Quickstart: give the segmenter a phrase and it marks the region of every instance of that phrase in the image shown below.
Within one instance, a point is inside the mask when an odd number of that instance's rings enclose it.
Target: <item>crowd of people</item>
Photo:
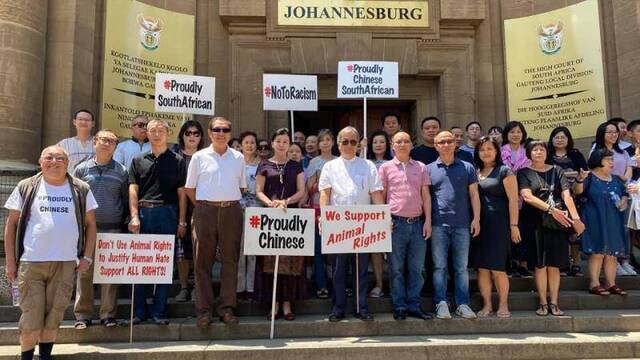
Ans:
[[[269,304],[275,290],[277,312],[264,315],[294,321],[298,301],[311,297],[332,300],[329,322],[344,320],[349,296],[359,300],[354,316],[363,321],[374,320],[366,299],[383,297],[389,288],[394,319],[451,319],[449,305],[455,305],[455,315],[468,319],[493,316],[509,318],[509,277],[534,277],[539,300],[536,315],[564,315],[558,303],[561,276],[582,276],[581,259],[587,257],[590,293],[599,296],[627,294],[615,281],[618,275],[636,275],[630,261],[640,221],[636,220],[640,203],[633,199],[638,192],[640,145],[640,120],[611,119],[599,126],[587,157],[576,148],[569,128],[555,128],[547,141],[528,138],[525,126],[516,120],[484,132],[479,121],[445,130],[437,117],[427,117],[420,122],[422,144],[416,146],[396,113],[384,114],[381,129],[364,138],[354,127],[345,127],[335,135],[329,128],[310,135],[278,128],[267,140],[248,130],[232,140],[232,122],[223,117],[213,117],[205,128],[197,121],[186,121],[178,132],[178,144],[169,145],[169,124],[140,115],[131,119],[132,138],[121,142],[114,132],[104,128],[92,136],[96,120],[90,110],[78,110],[72,119],[77,134],[43,150],[39,159],[41,173],[20,182],[4,205],[10,211],[5,228],[6,273],[9,280],[18,284],[22,314],[19,325],[22,359],[31,359],[38,343],[41,359],[49,359],[58,328],[76,284],[75,329],[88,328],[94,318],[93,257],[97,233],[175,234],[175,266],[181,289],[174,299],[179,302],[194,300],[197,326],[207,327],[215,316],[226,324],[239,323],[235,311],[238,298]],[[316,223],[315,256],[309,261],[297,256],[280,256],[277,289],[273,289],[274,257],[242,255],[243,209],[248,207],[311,208],[319,215],[321,206],[388,204],[392,215],[392,253],[322,255],[320,229]],[[146,296],[136,296],[133,325],[149,320],[158,325],[168,325],[167,306],[170,284],[156,284],[151,290],[136,284],[137,295],[153,290],[153,302],[148,305]],[[99,320],[106,327],[117,326],[117,285],[102,284]],[[474,269],[483,303],[476,313],[470,308],[469,268]],[[221,262],[219,300],[215,302],[211,271],[215,262]],[[421,299],[432,289],[435,314],[425,311]],[[452,304],[447,298],[448,277],[454,281]],[[499,304],[495,310],[490,297],[495,286]],[[369,288],[369,263],[373,274],[373,287]]]

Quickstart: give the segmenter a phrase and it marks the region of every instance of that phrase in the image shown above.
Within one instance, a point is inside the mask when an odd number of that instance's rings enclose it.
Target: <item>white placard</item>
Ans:
[[[161,112],[180,113],[206,115],[214,116],[215,100],[215,78],[210,77],[162,73],[156,73],[155,92],[155,112]]]
[[[391,231],[391,217],[389,205],[355,205],[353,206],[327,206],[321,208],[322,242],[322,254],[365,253],[392,252]]]
[[[337,98],[399,98],[398,83],[398,62],[392,62],[352,61],[340,61],[338,64],[338,73]]]
[[[270,110],[295,111],[317,111],[318,94],[317,87],[317,76],[311,75],[263,74],[263,110]]]
[[[244,245],[244,255],[277,255],[300,256],[314,256],[315,226],[315,211],[311,209],[289,209],[285,212],[281,209],[254,207],[245,208]]]
[[[139,234],[128,234],[98,233],[94,261],[93,283],[110,284],[172,284],[175,235]]]

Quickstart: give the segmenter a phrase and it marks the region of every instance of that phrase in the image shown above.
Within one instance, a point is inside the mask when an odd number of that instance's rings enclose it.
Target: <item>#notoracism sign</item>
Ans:
[[[313,75],[297,75],[275,74],[263,74],[263,110],[270,110],[295,111],[317,111],[318,94],[317,87],[317,76]]]
[[[244,241],[244,255],[277,255],[300,256],[314,256],[315,222],[315,211],[311,209],[289,209],[285,212],[281,209],[253,207],[248,207],[245,212]]]
[[[93,277],[94,283],[101,284],[167,284],[172,282],[175,235],[138,234],[125,234],[99,233],[97,236]]]
[[[215,78],[209,77],[174,74],[164,73],[156,73],[155,82],[155,112],[184,113],[214,116],[215,82]]]
[[[398,83],[398,62],[392,62],[352,61],[340,61],[338,65],[338,73],[337,98],[399,98]]]
[[[553,11],[528,17],[504,20],[509,110],[509,118],[521,121],[532,138],[547,138],[552,129],[559,126],[567,126],[575,138],[592,137],[599,123],[606,119],[606,104],[598,4],[598,0],[588,0]]]
[[[361,205],[359,206],[327,206],[321,208],[322,246],[322,254],[369,253],[392,252],[391,233],[391,217],[389,205]]]

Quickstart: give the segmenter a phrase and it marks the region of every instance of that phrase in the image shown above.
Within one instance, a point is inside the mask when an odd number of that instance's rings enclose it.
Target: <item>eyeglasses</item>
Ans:
[[[259,145],[258,148],[259,151],[265,151],[270,150],[270,149],[269,145]]]
[[[64,156],[53,156],[49,155],[41,158],[43,160],[47,162],[64,162],[68,159]]]
[[[219,133],[221,132],[226,134],[231,132],[231,129],[227,127],[212,127],[214,128],[210,128],[210,132],[211,131],[215,133]]]
[[[138,127],[138,128],[146,130],[147,124],[148,123],[144,123],[140,122],[141,123],[136,123],[132,124],[132,127]]]
[[[112,138],[102,137],[97,137],[96,139],[99,141],[110,145],[118,143],[117,142],[117,140]]]
[[[198,131],[185,131],[184,134],[186,136],[191,136],[200,137],[201,135],[202,134]]]
[[[354,139],[349,139],[351,140],[346,139],[344,140],[342,140],[341,143],[342,146],[348,146],[346,145],[356,146],[358,145],[358,141]]]
[[[437,142],[436,143],[436,144],[441,145],[450,145],[455,143],[455,140],[442,140]]]

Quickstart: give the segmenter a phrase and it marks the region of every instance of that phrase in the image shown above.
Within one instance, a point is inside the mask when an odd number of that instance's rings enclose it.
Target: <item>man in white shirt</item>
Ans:
[[[73,123],[76,130],[76,136],[63,139],[56,144],[60,146],[68,153],[68,165],[67,170],[69,174],[73,174],[73,171],[78,164],[90,158],[94,155],[93,138],[91,134],[93,128],[95,124],[95,119],[93,114],[91,111],[84,109],[80,109],[74,114]]]
[[[128,170],[134,157],[145,152],[151,151],[151,146],[147,136],[147,124],[149,121],[148,117],[144,115],[138,115],[133,118],[131,127],[132,131],[132,138],[123,142],[119,143],[113,156],[114,160],[125,166]]]
[[[35,346],[39,344],[40,359],[50,359],[58,328],[71,297],[76,271],[85,272],[90,268],[96,240],[96,223],[94,210],[98,207],[88,184],[67,174],[69,158],[65,150],[59,146],[49,146],[42,151],[39,161],[42,172],[20,182],[9,197],[5,205],[9,212],[4,234],[6,258],[6,275],[10,282],[17,281],[20,297],[20,306],[22,313],[19,323],[22,359],[32,359]]]
[[[321,174],[319,182],[320,200],[320,206],[335,205],[357,205],[384,204],[384,199],[382,193],[383,187],[374,163],[356,156],[356,150],[360,137],[358,131],[354,128],[349,126],[341,130],[338,134],[338,143],[341,156],[326,163]],[[355,259],[355,254],[337,254],[335,258],[333,270],[333,308],[328,321],[335,322],[344,319],[347,297],[345,279],[349,261]],[[359,263],[359,273],[355,274],[359,280],[359,306],[359,311],[353,315],[364,321],[373,321],[373,315],[369,312],[366,301],[368,284],[367,280],[368,262],[369,255],[365,253],[357,254]]]
[[[231,133],[231,122],[222,117],[214,117],[209,124],[208,134],[211,141],[211,146],[196,152],[190,161],[185,188],[186,194],[195,205],[194,214],[194,221],[197,237],[194,241],[194,259],[195,285],[197,294],[196,305],[197,325],[204,328],[210,324],[213,313],[214,296],[212,286],[211,271],[215,259],[216,247],[220,248],[222,265],[221,273],[220,302],[216,311],[225,324],[234,324],[239,322],[233,311],[236,306],[237,267],[239,257],[243,215],[239,200],[243,191],[247,187],[245,175],[245,162],[242,154],[227,146]]]

